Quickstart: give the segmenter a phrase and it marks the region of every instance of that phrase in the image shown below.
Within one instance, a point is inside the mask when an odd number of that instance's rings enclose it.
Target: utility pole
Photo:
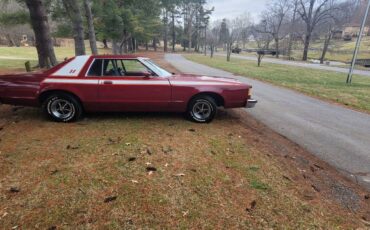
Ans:
[[[352,82],[352,77],[355,65],[357,58],[358,53],[360,46],[363,33],[364,29],[367,19],[369,11],[370,5],[370,0],[368,0],[368,2],[366,10],[362,23],[360,31],[360,33],[358,36],[355,49],[354,52],[351,65],[347,79],[346,83],[349,84]]]

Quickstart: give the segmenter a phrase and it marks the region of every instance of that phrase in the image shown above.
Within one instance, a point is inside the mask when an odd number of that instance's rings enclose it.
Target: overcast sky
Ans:
[[[258,21],[260,13],[265,9],[266,4],[269,0],[208,0],[208,3],[209,7],[215,6],[215,10],[212,15],[212,19],[215,20],[225,18],[234,18],[246,12],[250,13],[254,21]]]

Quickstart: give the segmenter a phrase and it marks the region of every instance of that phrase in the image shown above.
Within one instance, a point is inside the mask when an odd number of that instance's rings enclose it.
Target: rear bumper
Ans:
[[[256,105],[258,101],[253,99],[248,99],[246,104],[246,108],[252,108],[256,106],[254,105]]]

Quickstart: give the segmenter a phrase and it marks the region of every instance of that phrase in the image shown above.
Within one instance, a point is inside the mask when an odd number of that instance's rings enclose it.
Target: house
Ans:
[[[353,37],[358,37],[360,33],[360,25],[358,24],[345,24],[343,28],[343,37],[349,35]],[[365,26],[363,34],[363,36],[365,36],[369,35],[370,30],[369,26]]]

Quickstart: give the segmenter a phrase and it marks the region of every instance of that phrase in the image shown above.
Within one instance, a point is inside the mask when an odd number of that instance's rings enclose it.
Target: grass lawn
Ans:
[[[29,60],[33,66],[37,65],[37,51],[35,47],[0,47],[0,69],[25,69],[24,63]],[[69,58],[74,56],[74,47],[54,47],[55,53],[58,61],[63,61],[65,57]],[[99,53],[103,54],[112,52],[108,49],[99,49]],[[91,53],[88,47],[86,47],[87,54]]]
[[[310,183],[300,182],[303,178],[298,172],[291,174],[276,158],[272,157],[273,151],[258,147],[259,138],[249,131],[241,128],[238,118],[224,113],[218,116],[215,122],[210,125],[200,125],[184,120],[180,114],[121,114],[89,115],[88,119],[72,124],[46,122],[37,109],[20,108],[16,109],[9,106],[0,106],[0,177],[1,181],[0,202],[0,224],[5,230],[17,226],[21,229],[76,228],[112,229],[145,228],[178,228],[182,229],[197,228],[234,228],[253,229],[257,228],[300,229],[321,228],[326,229],[359,227],[363,225],[356,215],[326,199],[312,189]]]
[[[193,54],[195,55],[185,55],[190,60],[221,69],[240,75],[249,77],[268,82],[277,85],[293,89],[306,94],[345,105],[352,108],[370,112],[370,77],[358,76],[353,76],[353,82],[350,86],[345,84],[346,74],[296,67],[281,65],[277,64],[263,63],[261,67],[257,67],[257,63],[253,61],[243,60],[231,57],[231,62],[226,62],[225,57],[219,57],[215,56],[213,59],[200,55]]]

